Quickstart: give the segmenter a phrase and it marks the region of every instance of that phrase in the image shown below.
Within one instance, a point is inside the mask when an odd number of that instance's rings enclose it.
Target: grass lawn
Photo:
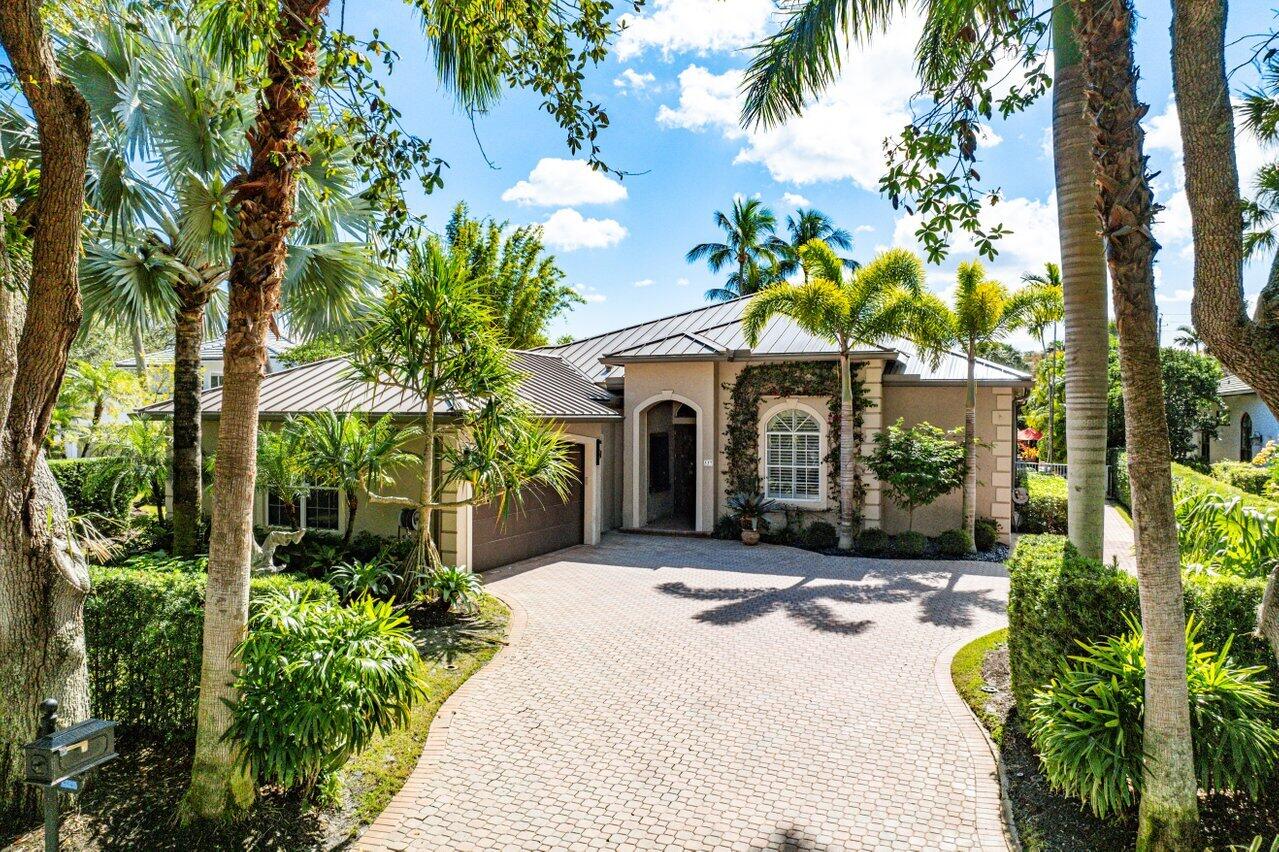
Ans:
[[[995,742],[1000,742],[1003,732],[1003,719],[990,704],[993,687],[988,687],[983,669],[989,652],[1006,644],[1008,632],[1007,628],[1002,628],[970,642],[956,653],[951,666],[952,679],[960,695],[979,718]]]
[[[500,650],[508,632],[509,610],[496,598],[484,595],[474,616],[450,616],[432,623],[415,624],[415,638],[422,656],[428,696],[411,711],[409,723],[375,742],[341,769],[341,791],[332,803],[319,804],[270,788],[262,788],[252,809],[238,823],[222,826],[179,827],[173,819],[189,778],[193,742],[151,742],[124,731],[116,733],[119,758],[93,773],[88,787],[78,802],[65,802],[61,836],[62,848],[70,850],[216,850],[241,849],[325,850],[344,846],[384,809],[416,765],[431,724],[444,700]],[[0,848],[35,852],[43,849],[42,830],[33,822],[16,833],[0,829]]]

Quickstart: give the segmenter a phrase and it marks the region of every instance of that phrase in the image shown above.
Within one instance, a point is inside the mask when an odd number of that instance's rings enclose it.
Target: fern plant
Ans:
[[[476,602],[483,591],[482,582],[478,575],[463,566],[441,566],[426,573],[422,588],[428,600],[432,601],[443,611],[451,610],[469,611],[474,609]]]
[[[398,577],[396,570],[392,565],[379,558],[365,561],[354,560],[334,565],[324,579],[337,590],[344,600],[351,600],[365,596],[381,599],[388,599],[394,590]]]

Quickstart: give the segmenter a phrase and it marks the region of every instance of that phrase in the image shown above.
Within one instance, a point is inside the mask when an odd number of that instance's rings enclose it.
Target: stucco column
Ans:
[[[999,539],[1005,543],[1011,543],[1013,468],[1014,451],[1013,404],[1013,389],[998,387],[993,389],[995,402],[991,414],[996,439],[992,448],[995,460],[992,481],[993,493],[991,507],[991,516],[999,526]]]
[[[875,437],[883,430],[882,404],[883,400],[883,362],[877,360],[866,363],[858,372],[858,378],[864,383],[866,407],[862,414],[862,441],[860,451],[864,459],[873,454]],[[876,476],[868,469],[863,469],[864,495],[862,513],[863,526],[867,528],[880,528],[882,523],[882,501],[881,486]]]

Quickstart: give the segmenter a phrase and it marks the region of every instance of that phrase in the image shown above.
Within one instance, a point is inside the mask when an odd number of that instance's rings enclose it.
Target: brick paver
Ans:
[[[1104,559],[1107,564],[1115,561],[1121,569],[1136,576],[1135,536],[1133,528],[1123,516],[1115,504],[1108,502],[1105,507],[1103,541],[1103,551]]]
[[[812,849],[1004,849],[993,761],[979,730],[947,682],[948,659],[962,642],[1002,624],[1008,583],[1002,565],[965,562],[912,562],[824,557],[795,549],[703,540],[609,534],[599,547],[581,547],[488,574],[490,589],[514,606],[513,643],[445,705],[415,775],[359,844],[367,849]]]

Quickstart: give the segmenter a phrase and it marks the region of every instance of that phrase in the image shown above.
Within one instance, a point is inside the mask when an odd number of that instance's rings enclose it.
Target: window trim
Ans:
[[[822,511],[828,508],[829,501],[828,492],[829,465],[826,460],[829,450],[829,425],[828,416],[804,398],[792,397],[776,398],[761,410],[758,422],[758,435],[759,479],[766,497],[776,503],[814,511]],[[817,498],[786,497],[778,497],[768,494],[768,452],[769,424],[777,415],[789,410],[797,410],[811,417],[817,425],[819,459],[817,466],[818,473]]]
[[[345,490],[328,486],[307,484],[307,493],[299,497],[296,505],[298,522],[294,529],[315,530],[321,532],[341,532],[345,529],[346,519],[346,509]],[[336,492],[337,498],[337,525],[331,528],[327,527],[312,527],[307,524],[307,512],[309,495],[312,490],[323,490]],[[260,510],[259,516],[263,527],[279,528],[279,525],[273,525],[269,523],[269,505],[271,498],[270,492],[265,489],[261,489],[259,502]]]

